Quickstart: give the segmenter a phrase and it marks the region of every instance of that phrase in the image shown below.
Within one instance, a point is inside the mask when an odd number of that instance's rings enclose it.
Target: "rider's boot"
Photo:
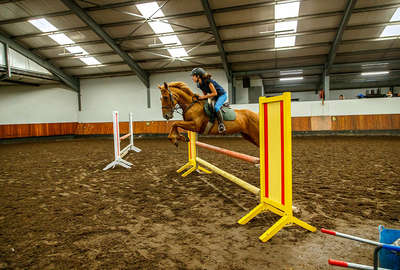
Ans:
[[[224,133],[226,130],[225,126],[223,122],[223,115],[221,110],[220,109],[217,113],[216,111],[218,123],[218,132],[220,133]]]

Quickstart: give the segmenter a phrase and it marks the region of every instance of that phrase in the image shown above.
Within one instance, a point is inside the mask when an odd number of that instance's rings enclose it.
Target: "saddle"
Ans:
[[[236,120],[236,114],[234,110],[234,109],[231,108],[229,103],[227,101],[226,104],[225,102],[221,108],[221,109],[223,116],[224,121],[232,121]],[[204,105],[204,111],[209,118],[211,119],[208,121],[214,123],[216,117],[215,114],[214,108],[216,100],[214,99],[208,99],[208,103],[207,101]]]
[[[206,101],[204,105],[204,110],[205,114],[209,117],[209,120],[205,129],[203,133],[201,134],[206,135],[207,135],[211,129],[214,124],[216,117],[214,108],[216,100],[214,99],[209,98],[207,103]],[[224,103],[220,110],[222,111],[222,113],[224,121],[232,121],[236,120],[236,115],[235,110],[231,108],[229,103],[227,102],[225,103]]]

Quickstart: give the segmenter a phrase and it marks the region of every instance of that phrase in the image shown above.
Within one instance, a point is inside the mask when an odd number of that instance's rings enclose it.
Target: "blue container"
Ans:
[[[400,270],[400,254],[397,254],[392,251],[387,250],[382,248],[379,252],[379,262],[380,267],[397,270]],[[395,241],[400,238],[400,230],[390,229],[385,229],[381,224],[379,227],[379,242],[388,244],[392,244]]]

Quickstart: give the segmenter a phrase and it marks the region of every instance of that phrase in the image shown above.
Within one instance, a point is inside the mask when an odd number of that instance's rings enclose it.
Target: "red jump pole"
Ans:
[[[202,148],[203,148],[216,152],[220,153],[248,162],[256,164],[259,164],[259,158],[252,156],[236,152],[222,148],[204,143],[196,141],[196,145]]]

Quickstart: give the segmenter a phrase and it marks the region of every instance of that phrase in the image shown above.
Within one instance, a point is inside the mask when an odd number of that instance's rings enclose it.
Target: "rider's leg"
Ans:
[[[225,126],[223,122],[223,118],[222,111],[220,110],[222,106],[225,102],[227,100],[227,96],[226,93],[223,95],[219,96],[215,104],[215,109],[217,117],[218,123],[218,129],[219,133],[224,133],[226,130]]]

